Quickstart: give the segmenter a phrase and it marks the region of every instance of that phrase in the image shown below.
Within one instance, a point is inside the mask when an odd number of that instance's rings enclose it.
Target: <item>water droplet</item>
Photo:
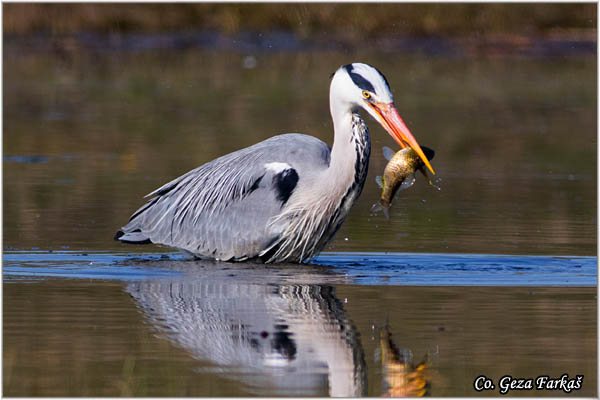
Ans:
[[[256,67],[257,65],[257,61],[255,57],[253,56],[248,56],[244,58],[243,63],[243,68],[248,69],[252,69]]]

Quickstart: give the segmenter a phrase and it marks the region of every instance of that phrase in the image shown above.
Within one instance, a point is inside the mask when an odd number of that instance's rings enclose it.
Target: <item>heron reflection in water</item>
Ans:
[[[200,273],[193,268],[200,263],[182,262],[181,270],[189,272],[181,278],[164,278],[128,284],[127,290],[151,323],[163,332],[168,340],[185,350],[196,359],[210,361],[217,366],[221,376],[245,383],[252,393],[260,395],[325,395],[347,397],[367,395],[366,367],[363,350],[356,330],[345,314],[344,308],[330,284],[292,284],[275,278],[277,272],[260,270],[249,265],[239,264],[236,271],[230,264],[212,263]],[[308,266],[287,266],[283,270],[297,281],[331,281],[332,277],[320,272],[307,273]]]
[[[367,174],[370,152],[370,136],[367,126],[359,114],[361,109],[374,118],[396,140],[400,147],[413,149],[430,171],[434,173],[430,162],[396,110],[392,93],[387,80],[379,70],[364,63],[353,63],[340,67],[332,76],[329,95],[330,109],[334,130],[333,147],[314,137],[297,133],[275,136],[249,147],[223,156],[201,166],[164,185],[148,195],[152,198],[133,214],[129,222],[117,232],[114,239],[127,243],[157,243],[185,250],[200,258],[209,258],[228,261],[259,260],[266,262],[306,262],[321,251],[338,230],[361,193]]]

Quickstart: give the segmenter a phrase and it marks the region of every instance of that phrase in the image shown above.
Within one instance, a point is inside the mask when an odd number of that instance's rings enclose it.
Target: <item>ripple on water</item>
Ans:
[[[340,282],[363,285],[432,286],[593,286],[597,284],[596,257],[532,256],[476,254],[366,253],[324,253],[314,259],[312,265],[270,265],[242,263],[230,263],[193,260],[180,253],[155,254],[51,252],[4,252],[4,281],[50,277],[82,279],[139,280],[194,273],[210,274],[216,278],[245,274],[250,279],[276,278],[285,280],[304,279],[326,283]]]

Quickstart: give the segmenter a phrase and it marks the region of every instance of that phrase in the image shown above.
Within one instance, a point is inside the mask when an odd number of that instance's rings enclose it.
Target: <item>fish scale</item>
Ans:
[[[407,147],[395,153],[388,147],[383,148],[384,157],[389,160],[386,166],[382,177],[377,176],[376,181],[382,189],[382,193],[379,202],[373,205],[372,212],[376,213],[382,210],[387,219],[389,219],[389,209],[391,206],[393,197],[399,190],[403,190],[412,186],[416,180],[415,175],[415,171],[420,171],[425,177],[428,183],[437,188],[431,181],[424,168],[425,165],[417,153],[411,148]],[[434,157],[435,153],[432,149],[421,146],[429,161]]]

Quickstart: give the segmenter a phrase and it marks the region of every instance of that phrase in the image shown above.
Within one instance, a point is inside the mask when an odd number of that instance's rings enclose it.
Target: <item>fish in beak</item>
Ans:
[[[393,103],[380,103],[368,102],[369,105],[378,117],[379,122],[384,128],[395,140],[401,147],[402,149],[409,147],[415,151],[430,171],[435,175],[435,173],[429,161],[420,146],[407,127],[397,111]]]

